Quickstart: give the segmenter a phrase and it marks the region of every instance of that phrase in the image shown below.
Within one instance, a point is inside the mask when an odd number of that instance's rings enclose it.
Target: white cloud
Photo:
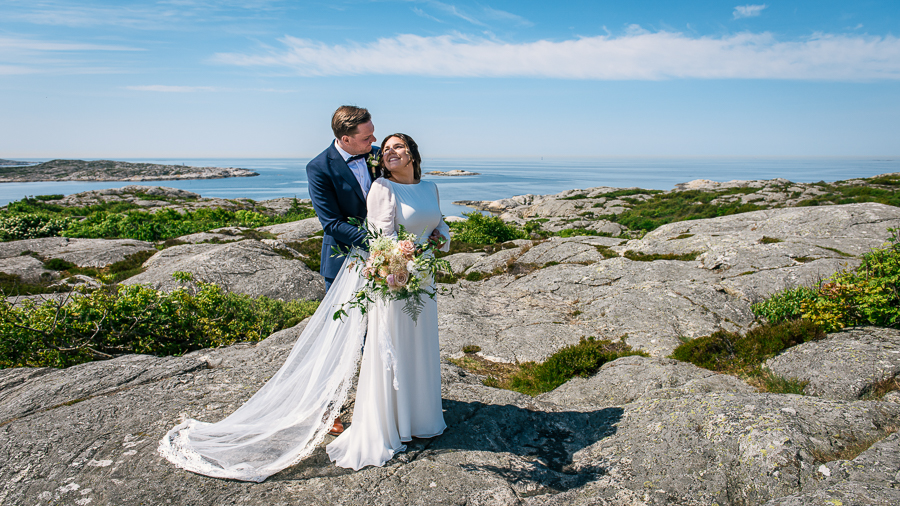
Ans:
[[[733,13],[734,19],[738,19],[748,17],[755,17],[760,15],[762,10],[768,6],[763,4],[761,5],[752,5],[736,6]]]
[[[599,36],[562,41],[540,41],[514,44],[456,34],[431,37],[408,35],[380,39],[367,44],[328,45],[320,42],[288,36],[282,39],[285,49],[271,49],[265,54],[219,53],[212,61],[230,65],[281,68],[302,76],[381,75],[403,75],[457,77],[522,77],[605,80],[655,80],[676,78],[725,79],[776,79],[833,80],[900,79],[900,39],[893,36],[857,36],[818,34],[801,40],[782,42],[767,33],[744,33],[720,37],[693,37],[671,32],[649,32],[635,27],[621,37]]]
[[[181,93],[204,92],[210,92],[217,91],[217,89],[213,87],[199,86],[180,86],[158,85],[144,85],[142,86],[128,86],[124,88],[133,91],[161,92],[168,93]]]

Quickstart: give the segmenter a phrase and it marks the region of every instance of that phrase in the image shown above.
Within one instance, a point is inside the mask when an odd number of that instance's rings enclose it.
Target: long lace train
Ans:
[[[340,411],[355,372],[366,330],[366,317],[354,310],[341,321],[332,320],[332,314],[362,286],[364,281],[355,268],[350,268],[347,260],[317,310],[298,339],[284,365],[254,396],[228,417],[214,424],[189,419],[170,430],[160,442],[158,452],[178,467],[207,476],[259,482],[305,458],[322,442],[332,422]]]

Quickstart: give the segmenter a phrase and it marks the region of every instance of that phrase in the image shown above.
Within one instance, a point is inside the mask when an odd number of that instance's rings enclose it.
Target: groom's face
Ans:
[[[356,134],[343,136],[341,140],[344,145],[347,152],[353,155],[359,155],[369,153],[372,145],[377,141],[374,135],[374,124],[370,121],[358,126]]]

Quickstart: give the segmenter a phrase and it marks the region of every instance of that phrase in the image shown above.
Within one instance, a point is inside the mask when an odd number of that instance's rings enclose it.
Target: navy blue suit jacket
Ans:
[[[309,195],[324,231],[320,272],[327,281],[331,282],[336,276],[344,259],[343,257],[332,258],[332,247],[336,246],[342,251],[349,251],[351,246],[365,247],[365,233],[349,223],[349,219],[355,217],[363,221],[367,216],[366,200],[358,181],[333,144],[309,162],[306,167]],[[378,148],[373,146],[372,153],[378,153]],[[380,174],[377,174],[371,178],[373,182]]]

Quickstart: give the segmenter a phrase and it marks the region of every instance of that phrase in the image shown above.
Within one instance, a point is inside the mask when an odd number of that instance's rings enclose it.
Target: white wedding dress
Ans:
[[[259,482],[307,457],[322,441],[345,401],[364,340],[365,344],[352,422],[345,432],[325,448],[336,465],[357,470],[370,465],[381,466],[406,447],[402,444],[414,437],[432,437],[442,433],[445,427],[441,405],[440,367],[436,301],[425,297],[425,306],[415,322],[402,311],[402,303],[375,303],[366,316],[352,310],[341,322],[332,319],[333,313],[365,283],[348,258],[325,297],[296,342],[284,365],[258,392],[232,414],[215,424],[189,419],[170,430],[158,445],[160,454],[180,468],[208,476]],[[435,228],[447,238],[450,230],[442,219],[436,185],[428,181],[406,185],[379,179],[372,184],[367,201],[368,223],[388,234],[396,234],[400,225],[425,240]]]

